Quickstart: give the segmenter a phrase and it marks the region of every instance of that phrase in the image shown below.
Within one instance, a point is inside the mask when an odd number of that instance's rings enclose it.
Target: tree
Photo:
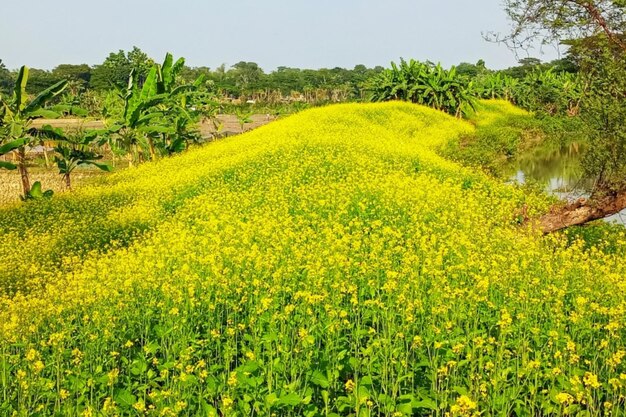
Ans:
[[[141,85],[147,76],[152,67],[156,63],[150,57],[139,48],[137,46],[133,46],[133,49],[127,53],[127,59],[130,65],[131,69],[135,70],[139,81]]]
[[[32,120],[38,117],[58,117],[57,113],[44,109],[44,106],[65,89],[67,81],[60,81],[42,92],[32,100],[29,101],[26,91],[28,80],[29,71],[28,67],[24,66],[20,68],[14,87],[12,99],[6,101],[0,96],[0,155],[13,151],[17,152],[18,160],[17,165],[7,162],[0,162],[0,168],[9,169],[18,169],[20,173],[23,194],[23,198],[28,198],[31,190],[31,186],[26,163],[26,149],[34,141],[38,131],[31,127]]]
[[[456,66],[456,70],[458,75],[466,77],[472,79],[477,77],[482,74],[486,73],[488,71],[483,60],[479,60],[476,64],[466,63],[468,62],[463,62]]]
[[[542,229],[547,232],[605,217],[626,208],[626,127],[623,123],[626,117],[626,43],[624,35],[626,31],[626,0],[505,0],[505,9],[513,23],[513,31],[508,35],[499,39],[515,49],[526,48],[537,39],[544,43],[570,41],[577,44],[581,76],[585,78],[587,88],[581,100],[580,116],[589,128],[589,150],[583,159],[585,174],[596,182],[590,197],[554,210],[541,219]]]
[[[130,64],[123,50],[120,50],[116,53],[110,53],[103,63],[94,67],[89,85],[96,90],[109,90],[115,86],[120,87],[124,85],[128,78],[131,68]]]
[[[0,94],[7,94],[10,90],[13,84],[13,80],[10,72],[0,58]]]
[[[626,1],[622,0],[504,0],[504,6],[506,12],[513,23],[513,28],[510,34],[502,37],[490,33],[489,38],[504,42],[513,49],[529,49],[537,39],[543,44],[558,43],[565,39],[581,39],[596,35],[601,32],[613,43],[626,50],[626,43],[619,35],[623,34],[626,26]]]
[[[55,149],[55,161],[60,175],[62,175],[66,188],[70,191],[72,190],[71,175],[78,167],[90,165],[104,171],[110,172],[112,169],[109,164],[97,162],[104,157],[96,151],[93,147],[97,134],[85,134],[80,131],[68,136],[63,130],[46,125],[41,129],[47,132],[56,139]]]
[[[37,94],[47,89],[61,80],[55,78],[51,72],[47,70],[38,69],[34,68],[29,68],[29,78],[28,82],[29,88],[29,92],[33,94]]]
[[[267,86],[272,89],[280,91],[283,94],[287,95],[294,91],[303,91],[305,87],[301,69],[292,68],[281,66],[267,76]]]
[[[232,66],[232,68],[229,72],[229,74],[235,81],[235,85],[239,88],[242,93],[246,94],[258,89],[262,88],[261,82],[265,75],[264,71],[254,62],[247,62],[241,61]]]
[[[83,91],[88,87],[91,77],[92,68],[86,64],[75,65],[71,64],[61,64],[52,69],[52,77],[58,80],[67,80],[69,84],[73,86],[78,90],[77,92]]]
[[[123,89],[126,85],[131,70],[135,70],[135,76],[137,81],[141,86],[147,76],[150,69],[154,63],[142,50],[135,46],[131,51],[127,53],[122,50],[110,53],[103,63],[97,66],[93,69],[90,83],[91,87],[97,90],[110,90],[114,88]]]
[[[144,83],[140,86],[135,77],[135,69],[131,71],[126,88],[120,93],[125,105],[122,116],[99,134],[110,139],[113,146],[126,152],[129,165],[147,153],[150,159],[154,159],[160,154],[170,154],[181,151],[186,148],[189,141],[195,141],[197,137],[191,126],[199,116],[199,112],[193,110],[189,98],[203,81],[203,77],[199,77],[192,85],[177,85],[177,76],[184,66],[184,58],[174,61],[172,55],[168,52],[162,65],[154,64],[145,79]]]
[[[248,111],[241,110],[237,110],[236,115],[242,134],[245,130],[245,125],[254,121],[251,119],[252,113]]]
[[[391,68],[384,71],[372,79],[370,86],[372,101],[404,100],[441,110],[458,117],[466,114],[468,110],[473,109],[476,98],[476,93],[469,82],[465,78],[458,75],[454,66],[449,70],[442,68],[440,64],[422,63],[414,60],[406,61],[402,58],[400,64],[391,63]]]

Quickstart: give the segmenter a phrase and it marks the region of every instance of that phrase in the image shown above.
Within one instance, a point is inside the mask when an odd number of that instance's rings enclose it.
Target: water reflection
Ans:
[[[582,144],[572,143],[564,146],[550,146],[538,147],[522,154],[511,163],[507,170],[510,180],[519,183],[525,183],[531,181],[541,184],[546,191],[563,199],[569,201],[588,196],[593,185],[591,181],[582,179],[581,156],[585,148]],[[626,226],[626,209],[621,212],[604,220],[620,223]]]

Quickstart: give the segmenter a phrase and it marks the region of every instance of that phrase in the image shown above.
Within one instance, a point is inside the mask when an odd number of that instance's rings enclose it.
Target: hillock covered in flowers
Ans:
[[[0,209],[0,415],[111,416],[349,416],[610,415],[624,415],[626,386],[625,339],[626,236],[621,232],[589,249],[584,240],[567,233],[547,235],[520,220],[547,212],[550,198],[500,181],[442,156],[441,150],[508,114],[524,112],[497,100],[484,107],[473,124],[421,106],[406,103],[348,104],[311,109],[237,137],[221,140],[180,155],[102,177],[93,185],[55,198]]]

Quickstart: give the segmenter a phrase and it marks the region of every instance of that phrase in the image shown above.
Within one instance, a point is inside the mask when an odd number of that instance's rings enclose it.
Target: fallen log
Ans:
[[[564,206],[553,208],[551,211],[540,218],[539,224],[544,234],[551,233],[572,226],[584,224],[591,221],[601,219],[620,212],[626,208],[626,190],[618,193],[607,193],[597,197],[587,198],[581,198]]]

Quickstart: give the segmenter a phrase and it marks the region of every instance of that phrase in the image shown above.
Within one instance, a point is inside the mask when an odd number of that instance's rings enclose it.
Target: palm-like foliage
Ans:
[[[516,90],[514,99],[517,104],[522,107],[534,111],[541,111],[552,115],[569,113],[570,114],[576,113],[584,91],[584,87],[578,75],[562,72],[557,72],[552,69],[545,71],[537,69],[527,74],[520,82]]]
[[[478,77],[475,82],[474,85],[477,95],[481,98],[488,99],[503,99],[513,101],[516,94],[519,83],[518,80],[510,76],[497,71],[496,73],[491,73]]]
[[[31,127],[32,120],[39,117],[55,118],[60,116],[57,112],[45,109],[46,104],[59,95],[65,88],[68,82],[60,81],[42,92],[30,101],[26,92],[29,71],[27,66],[21,66],[14,86],[12,100],[6,100],[0,97],[0,156],[5,155],[10,152],[17,152],[18,160],[16,165],[6,161],[0,162],[0,168],[9,169],[19,169],[21,178],[23,195],[25,198],[29,195],[31,188],[28,171],[26,165],[26,150],[37,137],[37,129]]]
[[[187,146],[188,142],[197,140],[198,136],[192,124],[199,119],[199,114],[193,110],[190,99],[202,81],[201,77],[192,84],[184,85],[177,85],[177,76],[185,64],[183,57],[174,62],[172,55],[168,53],[162,65],[154,64],[140,88],[136,79],[134,71],[130,73],[127,88],[119,93],[124,102],[124,108],[121,117],[113,122],[102,134],[108,137],[113,148],[120,149],[129,156],[129,164],[138,159],[154,159],[161,154],[169,154],[181,151]]]
[[[99,162],[103,157],[98,150],[97,135],[93,132],[86,134],[79,130],[68,135],[62,128],[55,128],[49,125],[45,125],[40,130],[41,134],[48,138],[50,142],[54,143],[55,158],[54,159],[68,191],[72,189],[71,180],[71,175],[78,167],[83,166],[90,165],[105,171],[112,171],[111,165]]]
[[[472,84],[458,75],[454,67],[448,70],[444,69],[440,64],[422,63],[414,60],[406,61],[402,59],[399,65],[392,62],[390,69],[386,69],[371,81],[369,87],[371,94],[371,101],[402,100],[424,105],[458,116],[464,115],[467,111],[474,108],[476,96],[472,88]]]

